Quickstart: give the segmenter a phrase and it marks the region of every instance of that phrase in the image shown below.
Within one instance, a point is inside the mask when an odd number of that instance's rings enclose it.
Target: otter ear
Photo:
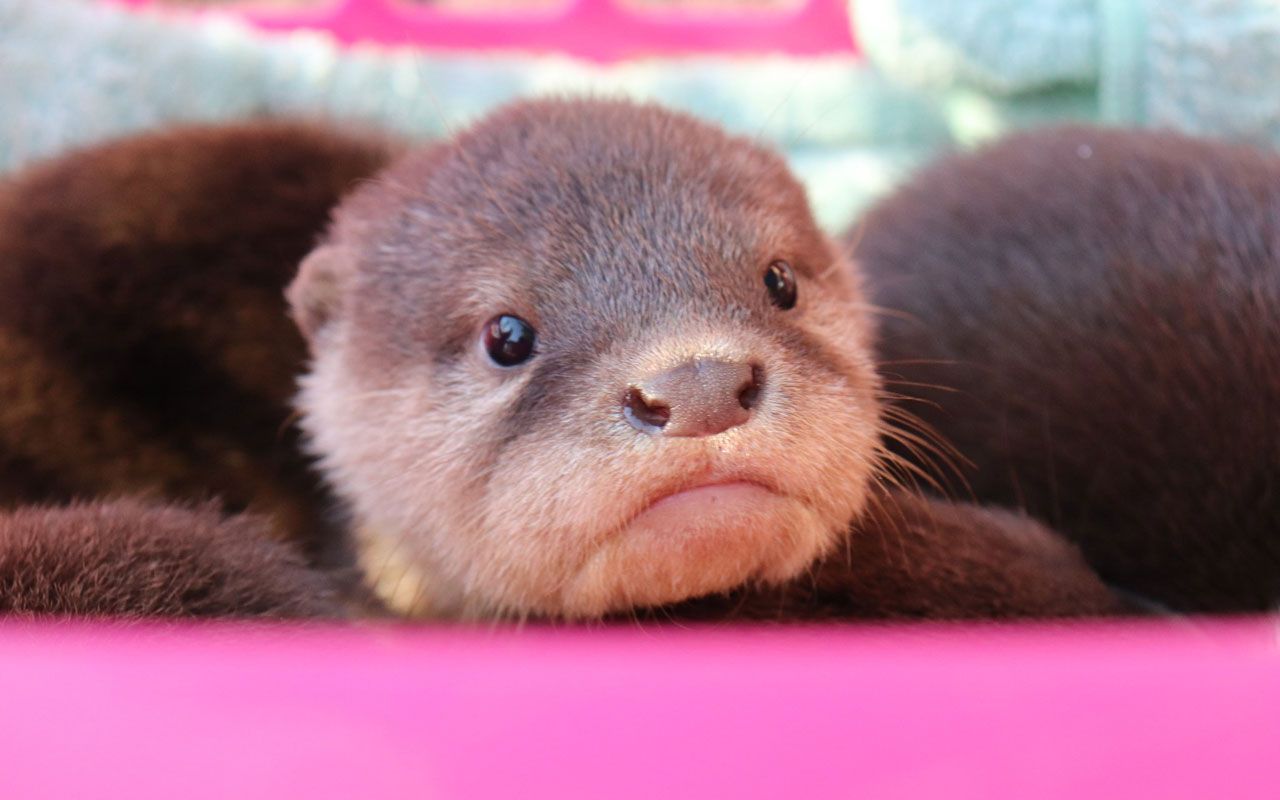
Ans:
[[[313,346],[320,331],[334,319],[340,309],[351,258],[350,250],[339,245],[327,244],[318,247],[305,257],[301,264],[297,275],[286,291],[286,297],[291,309],[292,317],[307,340]]]

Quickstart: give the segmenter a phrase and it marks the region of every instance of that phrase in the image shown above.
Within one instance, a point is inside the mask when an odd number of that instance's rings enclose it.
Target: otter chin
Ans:
[[[776,584],[790,578],[824,550],[831,530],[802,503],[755,483],[738,481],[688,488],[655,501],[603,544],[558,597],[560,606],[571,614],[588,616],[638,607],[663,605],[710,592],[726,591],[754,580]]]
[[[510,105],[453,138],[410,152],[339,205],[325,239],[303,263],[288,298],[313,355],[297,401],[313,454],[354,518],[359,561],[369,583],[391,608],[420,616],[585,618],[790,579],[831,549],[865,505],[880,448],[880,387],[870,352],[870,327],[856,273],[816,225],[802,189],[778,154],[678,112],[623,101],[547,100]]]

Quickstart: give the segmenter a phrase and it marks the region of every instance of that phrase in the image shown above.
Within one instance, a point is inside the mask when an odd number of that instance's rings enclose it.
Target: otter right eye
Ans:
[[[496,364],[503,367],[512,367],[520,364],[532,357],[536,340],[536,332],[531,325],[519,317],[504,314],[493,318],[485,325],[482,336],[484,347],[491,360]]]
[[[780,309],[787,310],[795,306],[797,298],[796,278],[793,269],[785,260],[775,260],[769,266],[764,275],[764,283],[769,293],[771,302]]]

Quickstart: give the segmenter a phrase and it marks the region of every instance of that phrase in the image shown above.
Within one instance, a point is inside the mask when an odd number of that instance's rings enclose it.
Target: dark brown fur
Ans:
[[[269,512],[281,530],[313,550],[330,503],[299,452],[290,403],[306,349],[287,315],[282,293],[303,255],[313,246],[338,198],[386,162],[387,146],[377,141],[298,124],[255,124],[224,127],[199,127],[137,137],[78,152],[36,167],[0,186],[0,508],[130,493],[197,502],[216,497],[227,509]]]
[[[1173,135],[1071,128],[1019,136],[973,155],[954,157],[928,169],[867,214],[849,237],[884,314],[881,353],[890,387],[925,401],[911,406],[974,464],[963,472],[978,501],[1019,506],[1080,542],[1086,556],[1109,581],[1178,608],[1221,611],[1258,610],[1280,601],[1280,160],[1267,152]]]
[[[914,619],[990,619],[1104,616],[1139,611],[1113,594],[1082,559],[1077,549],[1035,521],[1008,511],[930,499],[904,491],[878,497],[868,512],[853,526],[847,541],[803,576],[782,587],[750,589],[645,612],[644,619],[803,621]]]
[[[383,146],[296,125],[188,129],[111,144],[41,166],[0,190],[0,502],[11,505],[140,492],[177,500],[219,498],[221,510],[253,509],[273,516],[272,526],[317,549],[328,501],[300,454],[286,408],[304,359],[302,341],[287,321],[280,293],[341,195],[387,159]],[[267,541],[274,533],[253,519],[223,519],[212,507],[195,511],[125,502],[59,511],[20,510],[0,522],[0,601],[17,610],[83,614],[322,614],[334,611],[328,581]],[[1092,614],[1119,608],[1094,575],[1053,535],[1019,517],[897,495],[868,512],[844,548],[784,589],[751,591],[673,609],[671,614],[744,618],[949,617]],[[474,203],[485,224],[460,227],[450,247],[527,246],[553,208],[554,230],[602,212],[598,200],[569,197],[518,209],[493,207],[483,192],[461,188],[455,202]],[[640,318],[670,312],[666,291],[687,297],[691,286],[638,281],[632,288]],[[728,227],[733,197],[723,209],[685,208],[690,239]],[[785,223],[796,200],[788,183],[777,194],[763,187],[752,206]],[[424,352],[448,359],[469,332],[444,324]],[[534,390],[512,416],[548,408],[557,395]],[[544,362],[542,388],[573,362],[568,351]],[[715,277],[707,274],[696,290],[710,314],[717,309]],[[593,347],[601,333],[584,320],[573,333],[580,347]],[[447,283],[399,291],[404,302],[450,288]],[[828,358],[799,338],[787,345],[808,358]],[[683,246],[671,241],[669,254],[634,253],[674,264]],[[512,136],[519,134],[523,110],[508,111]],[[537,170],[555,170],[557,154],[547,152]],[[536,169],[523,178],[537,197],[539,183]],[[599,303],[611,302],[617,289],[600,286]],[[496,151],[485,168],[507,169]],[[657,197],[648,213],[665,213]],[[735,251],[719,246],[727,264]]]
[[[271,527],[266,519],[241,514],[226,519],[215,507],[187,508],[123,500],[54,508],[32,507],[0,513],[0,614],[20,616],[137,617],[228,617],[297,618],[337,617],[343,614],[337,585],[324,574],[306,566],[290,546],[273,540]]]

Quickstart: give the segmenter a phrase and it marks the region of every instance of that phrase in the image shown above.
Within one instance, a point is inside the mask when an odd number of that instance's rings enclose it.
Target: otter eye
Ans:
[[[764,283],[769,293],[771,301],[776,307],[785,310],[793,308],[797,300],[797,287],[795,275],[791,267],[786,261],[776,260],[771,263],[764,274]]]
[[[536,332],[532,326],[519,317],[504,314],[493,318],[484,326],[482,338],[485,349],[492,361],[500,366],[507,367],[515,366],[529,359],[533,355],[536,338]]]

